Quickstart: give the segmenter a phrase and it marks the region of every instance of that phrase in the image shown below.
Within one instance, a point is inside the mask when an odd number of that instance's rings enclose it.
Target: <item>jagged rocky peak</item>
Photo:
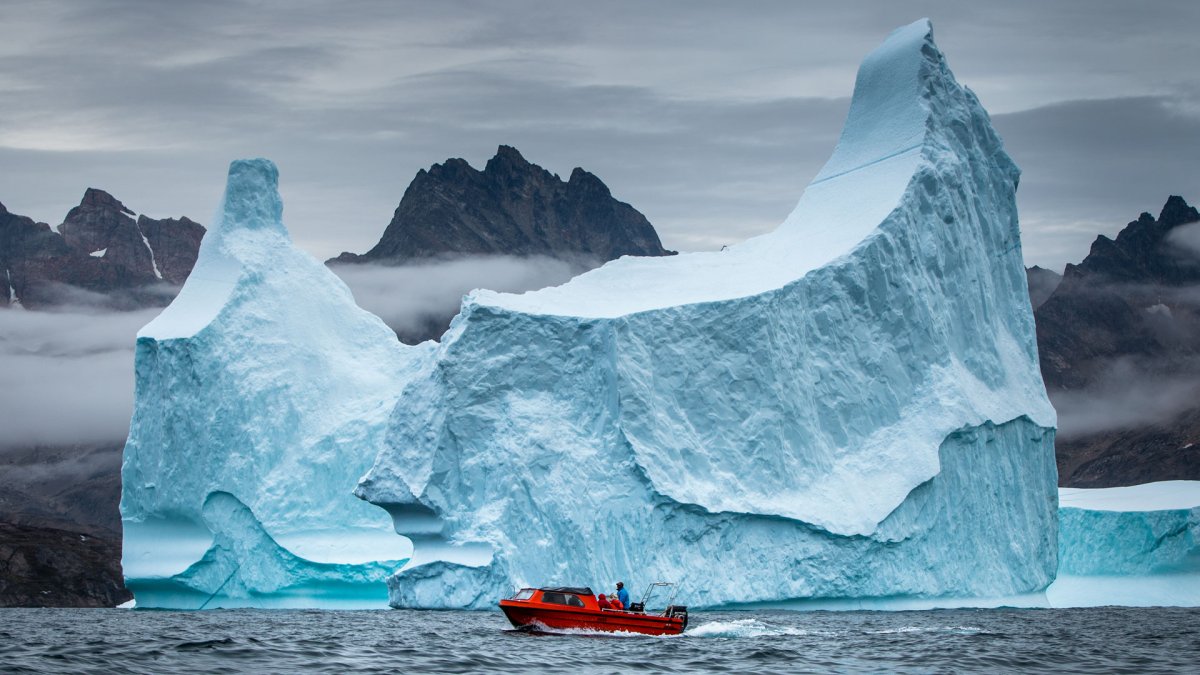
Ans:
[[[70,247],[86,254],[96,254],[111,263],[125,268],[130,275],[148,280],[156,278],[153,256],[133,218],[134,213],[106,191],[88,187],[78,207],[70,210],[58,229]]]
[[[608,188],[595,176],[577,167],[568,181],[525,159],[515,147],[501,145],[482,171],[472,168],[465,160],[454,158],[419,171],[406,191],[379,243],[364,255],[345,253],[330,262],[344,263],[373,262],[396,264],[411,261],[479,255],[540,255],[598,264],[626,255],[647,256],[669,255],[651,224],[634,207],[613,198]]]
[[[68,305],[100,306],[118,309],[165,305],[173,295],[172,285],[183,284],[195,261],[204,227],[186,218],[157,220],[139,215],[103,189],[87,188],[78,206],[71,209],[58,229],[0,209],[0,275],[5,281],[0,287],[0,307],[17,302],[29,310]]]
[[[1088,256],[1078,265],[1067,265],[1065,277],[1076,278],[1094,276],[1110,281],[1148,281],[1176,285],[1200,282],[1200,266],[1187,256],[1180,256],[1178,250],[1167,241],[1168,236],[1176,227],[1200,221],[1200,213],[1180,196],[1169,196],[1157,219],[1146,211],[1119,232],[1115,240],[1100,234],[1094,242]]]

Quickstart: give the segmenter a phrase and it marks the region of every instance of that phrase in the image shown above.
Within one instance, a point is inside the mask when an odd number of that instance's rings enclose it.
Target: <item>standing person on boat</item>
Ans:
[[[630,604],[629,592],[625,590],[623,582],[618,581],[616,585],[617,593],[617,599],[622,603],[623,607],[627,609]]]

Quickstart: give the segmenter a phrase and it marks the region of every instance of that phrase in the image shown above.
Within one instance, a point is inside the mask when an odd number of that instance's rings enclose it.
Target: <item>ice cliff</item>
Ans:
[[[802,598],[1008,596],[1042,589],[1053,579],[1056,562],[1055,416],[1041,385],[1014,200],[1018,174],[975,96],[955,81],[923,20],[895,31],[861,66],[844,132],[834,153],[780,229],[724,251],[657,259],[623,258],[556,288],[519,295],[473,292],[431,361],[405,390],[390,420],[385,446],[357,493],[394,513],[397,531],[415,537],[414,563],[388,581],[394,606],[485,606],[514,585],[686,579],[689,602],[706,605]],[[490,550],[489,562],[454,555],[454,544]]]
[[[196,265],[176,300],[139,333],[136,348],[136,403],[122,468],[123,569],[139,606],[183,607],[247,605],[383,604],[383,580],[409,558],[410,545],[393,532],[388,514],[351,496],[352,490],[373,459],[403,381],[411,377],[422,350],[402,348],[382,321],[356,306],[346,286],[320,262],[294,248],[283,224],[275,166],[264,159],[233,162],[222,206],[202,244]]]
[[[127,577],[140,605],[332,604],[346,597],[369,603],[384,576],[392,606],[485,607],[519,584],[641,584],[658,579],[683,580],[686,602],[698,605],[848,598],[981,598],[1041,591],[1053,579],[1058,548],[1053,414],[1040,377],[1014,198],[1018,174],[975,96],[953,78],[925,20],[896,30],[861,66],[844,134],[830,159],[780,229],[723,251],[647,259],[622,258],[560,287],[522,295],[473,292],[440,345],[399,346],[380,321],[356,308],[341,282],[291,246],[282,226],[273,165],[260,161],[234,163],[222,211],[202,248],[196,270],[173,305],[138,337],[136,408],[123,471]]]

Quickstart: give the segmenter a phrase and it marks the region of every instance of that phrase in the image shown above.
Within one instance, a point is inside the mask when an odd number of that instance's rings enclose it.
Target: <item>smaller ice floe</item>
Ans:
[[[1055,607],[1118,605],[1135,606],[1200,606],[1200,481],[1166,481],[1133,486],[1101,489],[1060,489],[1059,573],[1057,580],[1047,590],[1047,600]]]

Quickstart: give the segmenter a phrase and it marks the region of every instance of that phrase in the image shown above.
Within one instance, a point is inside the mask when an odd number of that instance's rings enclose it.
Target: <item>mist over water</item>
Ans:
[[[875,672],[1195,672],[1200,659],[1200,609],[1154,608],[1098,608],[1061,610],[1015,609],[885,612],[694,612],[687,633],[669,637],[595,634],[535,635],[515,632],[499,612],[421,611],[313,611],[220,610],[200,612],[48,609],[0,611],[0,670],[23,672],[398,672],[709,672],[776,673],[804,671]]]

